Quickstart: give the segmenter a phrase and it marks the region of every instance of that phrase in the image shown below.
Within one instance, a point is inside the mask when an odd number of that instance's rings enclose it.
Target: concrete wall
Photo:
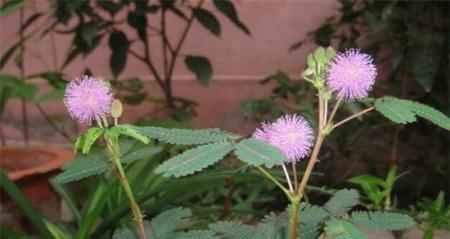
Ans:
[[[176,96],[184,97],[198,102],[198,116],[194,121],[195,125],[201,127],[221,126],[229,128],[242,100],[264,96],[270,92],[270,86],[260,86],[258,81],[280,69],[296,77],[304,66],[306,54],[316,47],[312,44],[306,44],[296,51],[288,52],[289,46],[306,36],[308,32],[316,28],[327,18],[336,14],[340,4],[335,0],[236,0],[235,3],[241,19],[251,31],[251,37],[245,34],[234,26],[228,19],[218,14],[222,29],[221,38],[214,37],[197,23],[194,24],[182,50],[182,54],[206,55],[211,61],[214,68],[213,82],[208,89],[195,82],[194,75],[187,70],[181,57],[176,67],[174,77],[174,92]],[[71,39],[60,35],[48,36],[41,39],[37,37],[27,42],[28,53],[25,58],[26,74],[55,69],[55,65],[60,65],[69,50]],[[94,54],[84,59],[77,59],[63,71],[71,78],[78,76],[86,66],[90,68],[96,76],[110,77],[109,64],[110,53],[107,41],[103,41]],[[14,14],[0,19],[0,53],[4,53],[8,47],[18,40],[19,14]],[[156,96],[161,95],[152,77],[145,66],[129,55],[126,68],[120,77],[138,77],[144,80],[149,93]],[[19,102],[9,102],[7,113],[7,134],[18,135],[11,133],[20,130]],[[170,16],[168,20],[170,39],[177,41],[185,23],[175,16]],[[143,104],[138,107],[127,107],[125,120],[130,121],[144,115],[151,106],[147,104]],[[59,114],[63,119],[68,117],[61,102],[44,105],[45,109],[51,114]],[[26,9],[26,15],[46,9],[46,0],[38,0]],[[28,106],[33,124],[41,124],[42,118],[33,106]],[[150,43],[152,50],[157,52],[161,45],[157,38],[151,38]],[[19,73],[12,62],[4,69],[4,73]],[[213,6],[211,1],[206,1],[206,7],[212,11],[217,11]],[[161,57],[156,56],[153,60],[160,65]],[[152,24],[157,24],[155,16],[148,21]],[[140,46],[136,46],[135,51],[141,51]],[[130,36],[135,33],[129,31]]]

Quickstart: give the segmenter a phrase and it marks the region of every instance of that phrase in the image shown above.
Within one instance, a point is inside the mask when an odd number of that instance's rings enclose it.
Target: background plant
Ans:
[[[417,207],[412,207],[412,214],[416,216],[419,226],[424,232],[422,239],[429,239],[434,238],[434,230],[441,229],[450,230],[450,226],[449,222],[450,216],[450,207],[448,204],[448,200],[446,201],[444,192],[440,192],[435,199],[424,198],[423,200],[419,202]]]
[[[62,63],[55,70],[60,73],[76,58],[80,56],[85,57],[94,53],[101,42],[107,41],[111,51],[109,63],[113,77],[112,82],[124,102],[133,104],[137,104],[145,100],[153,101],[157,106],[169,109],[172,116],[179,119],[189,119],[195,112],[193,108],[195,104],[191,101],[174,96],[172,92],[173,74],[178,61],[182,58],[188,69],[194,73],[199,83],[207,88],[212,78],[213,68],[209,59],[203,56],[183,53],[182,48],[186,38],[193,24],[198,24],[216,37],[221,37],[221,24],[214,14],[222,14],[238,28],[246,34],[250,34],[248,28],[242,23],[232,2],[227,0],[213,1],[217,12],[211,11],[203,7],[203,1],[194,4],[188,1],[163,0],[159,1],[91,1],[50,1],[51,7],[47,13],[50,18],[41,32],[43,36],[52,33],[68,35],[74,38],[68,54]],[[119,80],[119,75],[125,68],[129,55],[143,63],[143,64],[156,81],[164,96],[164,100],[151,97],[143,88],[143,84],[140,79],[135,78]],[[170,39],[167,32],[168,27],[166,20],[168,16],[175,16],[185,23],[180,33],[181,37],[177,39]],[[18,9],[27,5],[30,1],[11,1],[4,4],[1,15],[7,15],[13,12],[9,9]],[[155,44],[159,42],[161,51],[162,67],[154,62],[155,55],[159,55],[158,47],[151,46],[150,37]],[[32,25],[38,19],[46,16],[42,13],[31,15],[28,25]],[[3,57],[2,62],[6,62],[8,58],[14,54],[15,50],[13,46]],[[126,34],[124,28],[130,28],[134,30],[134,35]],[[137,46],[144,48],[142,52],[135,51]],[[89,67],[86,72],[90,72]]]
[[[371,204],[368,207],[372,206],[378,210],[390,210],[393,206],[392,193],[394,189],[394,185],[396,182],[398,180],[408,172],[405,172],[397,175],[396,167],[392,167],[389,171],[385,179],[377,177],[373,175],[367,174],[361,175],[348,179],[347,181],[358,185],[362,188],[365,196],[369,199]]]
[[[444,9],[448,9],[448,2],[424,1],[407,3],[403,1],[353,1],[341,0],[340,14],[329,18],[326,22],[290,47],[291,52],[307,44],[314,43],[321,46],[329,46],[332,42],[340,51],[350,47],[358,46],[373,56],[376,63],[387,71],[385,77],[375,85],[374,98],[389,95],[415,100],[432,106],[448,115],[449,111],[448,92],[448,54],[437,49],[448,49],[448,17]],[[324,147],[328,149],[320,168],[321,172],[332,174],[340,164],[351,161],[349,170],[338,176],[318,179],[318,183],[338,185],[343,183],[349,176],[358,174],[358,167],[364,165],[368,171],[379,176],[391,166],[396,166],[401,170],[410,172],[398,186],[400,200],[406,204],[417,201],[424,195],[432,196],[448,185],[449,171],[446,161],[448,157],[448,133],[425,122],[406,126],[387,123],[380,126],[379,121],[384,119],[370,114],[366,120],[358,122],[358,128],[352,123],[346,125],[347,130],[334,133]],[[282,72],[278,72],[262,80],[262,84],[273,82],[275,86],[271,94],[261,99],[243,102],[242,107],[244,116],[258,122],[275,118],[287,112],[301,112],[312,119],[315,111],[310,105],[303,106],[302,102],[314,100],[314,96],[308,88],[312,86]],[[354,102],[342,106],[346,113],[354,114],[367,106],[367,102]],[[358,150],[362,148],[371,148],[386,152],[385,156]],[[407,145],[416,145],[417,151],[416,157],[406,154],[412,149]],[[417,181],[416,174],[425,175]],[[392,142],[389,146],[377,142]],[[427,155],[434,155],[431,161]],[[374,160],[380,164],[374,165]],[[433,167],[433,171],[426,170]]]

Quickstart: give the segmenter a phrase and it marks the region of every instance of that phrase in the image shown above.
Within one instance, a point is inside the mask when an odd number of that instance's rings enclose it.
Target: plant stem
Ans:
[[[292,199],[292,195],[290,193],[288,189],[287,189],[274,177],[262,167],[260,166],[256,166],[264,175],[278,186],[286,195],[290,200]]]
[[[332,126],[332,129],[334,129],[343,124],[357,117],[366,113],[375,109],[374,105],[373,107],[368,108],[359,112],[344,119],[340,121]]]
[[[290,179],[289,174],[284,163],[283,162],[282,167],[283,171],[285,175],[286,179],[288,183],[289,189],[291,193],[294,193],[294,190]]]
[[[321,132],[320,132],[317,137],[315,145],[306,169],[302,178],[297,194],[301,199],[303,196],[305,188],[313,169],[316,162],[317,161],[321,146],[323,142],[323,136]]]
[[[290,229],[289,231],[290,237],[288,238],[293,239],[297,239],[297,234],[298,216],[298,212],[300,199],[301,198],[297,197],[293,199],[295,200],[291,200],[291,208],[289,224],[290,224]]]
[[[294,186],[295,191],[293,192],[297,192],[298,188],[298,181],[297,176],[296,163],[294,160],[292,163],[292,170],[293,174]]]
[[[107,143],[108,151],[110,155],[114,168],[117,173],[119,181],[128,198],[130,203],[130,207],[134,216],[139,233],[139,237],[142,239],[148,239],[146,234],[145,229],[143,222],[143,215],[136,201],[132,190],[126,177],[126,175],[121,163],[120,156],[120,149],[117,143],[110,139],[105,137]]]
[[[330,125],[342,101],[340,100],[342,99],[338,99],[335,105],[329,118],[326,125]]]
[[[187,24],[184,29],[180,38],[172,53],[171,59],[169,63],[169,68],[167,74],[165,75],[166,91],[166,97],[168,101],[169,107],[172,108],[175,106],[173,102],[172,91],[172,77],[177,58],[179,54],[181,48],[184,42],[195,18],[194,11],[192,11],[192,13],[188,20],[187,19]],[[203,3],[203,0],[200,0],[197,6],[198,9]],[[167,38],[165,34],[163,36],[163,41]]]

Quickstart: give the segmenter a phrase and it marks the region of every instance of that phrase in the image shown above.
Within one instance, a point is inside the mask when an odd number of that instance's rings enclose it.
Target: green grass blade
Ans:
[[[0,171],[0,183],[1,187],[17,204],[22,210],[26,216],[30,221],[33,225],[35,229],[39,232],[39,234],[46,238],[51,238],[50,233],[47,228],[44,221],[45,220],[45,216],[37,211],[30,203],[23,194],[20,190],[8,177],[1,169]]]

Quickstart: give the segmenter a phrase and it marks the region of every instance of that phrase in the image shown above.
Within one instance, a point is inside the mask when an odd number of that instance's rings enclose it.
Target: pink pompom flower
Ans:
[[[351,49],[339,54],[333,59],[328,70],[327,83],[328,88],[337,95],[338,98],[347,101],[351,101],[367,97],[375,82],[375,79],[377,75],[377,70],[370,55],[363,53],[358,49]]]
[[[313,130],[308,122],[302,117],[296,114],[284,115],[271,124],[267,123],[263,123],[260,128],[256,129],[253,135],[254,138],[276,147],[281,150],[288,161],[297,161],[309,155],[313,146],[314,134]]]
[[[113,95],[108,86],[107,86],[101,81],[84,75],[71,81],[67,86],[64,99],[64,102],[69,112],[74,119],[81,123],[90,123],[95,120],[99,120],[105,114],[109,113],[113,99]]]

